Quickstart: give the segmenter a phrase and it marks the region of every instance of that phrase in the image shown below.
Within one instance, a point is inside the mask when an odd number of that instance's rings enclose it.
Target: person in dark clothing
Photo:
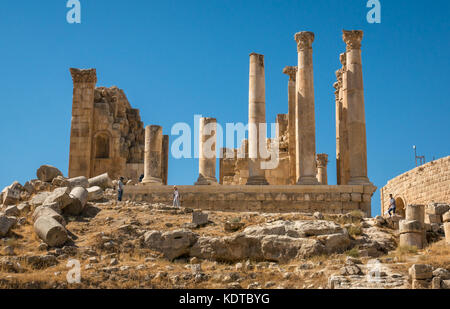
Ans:
[[[142,175],[139,177],[139,182],[143,182],[142,181],[144,177],[144,174],[140,174]]]
[[[118,201],[121,202],[122,200],[124,184],[123,181],[124,181],[124,177],[120,177],[120,178],[118,182]]]
[[[395,199],[394,199],[392,194],[390,194],[390,206],[388,212],[390,217],[392,216],[391,213],[392,211],[395,216],[396,210],[396,204]]]

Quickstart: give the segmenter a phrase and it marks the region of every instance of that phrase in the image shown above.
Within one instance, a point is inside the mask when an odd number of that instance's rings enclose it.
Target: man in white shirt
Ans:
[[[394,199],[392,194],[390,194],[390,206],[388,212],[390,217],[392,216],[391,213],[392,211],[395,216],[396,210],[396,204],[395,199]]]
[[[176,186],[174,186],[173,199],[173,206],[180,207],[180,199],[178,190]]]

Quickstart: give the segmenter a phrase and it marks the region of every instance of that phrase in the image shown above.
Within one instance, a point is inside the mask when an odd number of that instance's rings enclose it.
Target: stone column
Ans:
[[[317,178],[318,182],[322,185],[328,185],[327,174],[328,155],[326,154],[318,154],[317,157]]]
[[[162,126],[152,125],[145,128],[145,144],[144,167],[144,178],[141,182],[144,184],[162,185],[162,142],[163,138],[162,133]]]
[[[247,185],[269,185],[265,177],[265,171],[261,167],[260,144],[266,147],[266,134],[265,130],[259,130],[266,125],[265,108],[265,84],[264,61],[264,55],[254,53],[250,53],[250,60],[249,85],[249,131],[248,135],[249,139],[249,157],[248,161],[249,169],[249,176],[247,180]]]
[[[350,175],[349,184],[371,184],[367,176],[367,157],[366,134],[364,98],[361,53],[361,43],[363,36],[363,32],[356,30],[351,31],[343,30],[343,39],[346,44],[346,71],[344,76],[346,88],[344,101],[347,105],[347,119],[349,151],[349,159]]]
[[[84,70],[72,68],[70,70],[73,81],[73,95],[72,116],[70,142],[69,169],[68,177],[72,178],[80,176],[91,177],[92,149],[92,144],[94,125],[93,121],[94,111],[94,92],[97,78],[95,69],[88,69]]]
[[[206,118],[202,117],[204,118],[200,118],[199,133],[200,131],[199,142],[199,176],[197,181],[194,185],[208,185],[217,184],[216,173],[216,155],[217,123],[215,118]]]
[[[443,215],[444,229],[445,237],[447,245],[449,245],[450,247],[450,211],[448,211]]]
[[[343,67],[336,72],[337,82],[334,84],[336,101],[336,157],[337,179],[337,185],[344,185],[348,184],[350,174],[349,165],[348,139],[347,116],[347,110],[346,93],[346,77],[344,79],[346,67],[346,56],[344,52],[340,56],[340,61]]]
[[[314,33],[310,32],[298,32],[295,36],[298,48],[298,68],[296,80],[296,89],[297,93],[296,98],[296,154],[298,165],[299,178],[297,184],[304,185],[314,185],[319,184],[316,177],[316,157],[315,134],[315,118],[314,95],[313,72],[312,45],[314,38]]]
[[[424,205],[408,205],[406,208],[406,213],[405,220],[400,221],[399,231],[400,235],[400,246],[415,246],[420,249],[427,245],[426,234],[426,230],[424,224],[424,220],[425,212]]]
[[[168,183],[168,169],[169,149],[169,136],[167,135],[163,135],[162,146],[162,161],[161,165],[162,175],[162,181],[163,185],[167,185]]]
[[[289,144],[288,153],[289,151],[290,176],[291,184],[295,184],[298,179],[296,159],[296,120],[296,82],[297,66],[288,66],[284,68],[283,73],[289,76],[288,89],[288,128]]]

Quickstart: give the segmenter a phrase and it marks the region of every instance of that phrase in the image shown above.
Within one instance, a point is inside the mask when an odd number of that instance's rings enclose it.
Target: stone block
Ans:
[[[410,275],[412,279],[421,280],[431,279],[433,276],[433,268],[431,265],[423,264],[413,264],[409,269],[409,275]]]
[[[436,224],[441,224],[442,222],[441,215],[433,214],[426,214],[425,217],[425,223],[431,224],[438,223]]]
[[[399,224],[400,234],[409,233],[422,233],[424,229],[424,228],[422,223],[418,221],[413,221],[401,220]]]
[[[430,289],[431,283],[429,280],[420,280],[414,279],[412,282],[412,289]]]
[[[208,219],[208,214],[200,211],[194,211],[192,214],[192,223],[200,226],[203,225],[207,224],[209,222]]]
[[[443,220],[441,220],[445,223],[446,222],[450,222],[450,211],[449,211],[443,214]]]

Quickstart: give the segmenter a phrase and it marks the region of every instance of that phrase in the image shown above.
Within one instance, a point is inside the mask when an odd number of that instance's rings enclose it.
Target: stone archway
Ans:
[[[404,218],[405,216],[405,203],[402,197],[397,197],[395,198],[396,206],[396,214]]]

